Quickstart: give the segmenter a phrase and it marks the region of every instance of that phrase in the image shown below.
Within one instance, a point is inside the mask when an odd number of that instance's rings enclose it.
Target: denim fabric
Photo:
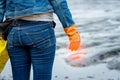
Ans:
[[[30,76],[30,72],[31,64],[33,67],[33,71],[34,79],[32,80],[51,80],[52,69],[54,60],[56,45],[56,41],[53,27],[53,23],[51,22],[45,22],[41,21],[33,22],[28,21],[28,22],[19,23],[13,27],[8,36],[8,46],[7,44],[9,54],[12,67],[13,73],[13,80],[29,80]]]
[[[74,24],[75,24],[72,18],[70,11],[68,7],[67,2],[66,0],[0,0],[0,22],[4,21],[3,20],[4,15],[7,18],[18,18],[24,16],[30,15],[32,14],[36,14],[50,12],[54,12],[56,13],[64,28],[67,27],[69,27],[73,25]]]

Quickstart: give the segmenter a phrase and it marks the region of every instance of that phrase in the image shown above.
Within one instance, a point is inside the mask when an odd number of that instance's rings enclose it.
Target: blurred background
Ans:
[[[52,80],[120,80],[120,0],[67,0],[70,9],[74,20],[80,33],[81,37],[81,48],[83,49],[77,52],[79,57],[79,58],[75,60],[71,60],[70,53],[71,55],[71,52],[67,50],[68,44],[69,46],[69,42],[68,38],[65,33],[60,22],[59,21],[56,15],[54,15],[54,18],[57,25],[56,26],[55,31],[57,43],[57,49],[54,63]],[[12,77],[10,63],[9,60],[3,72],[0,76],[0,80],[12,80]],[[31,73],[31,80],[32,80],[33,77]]]

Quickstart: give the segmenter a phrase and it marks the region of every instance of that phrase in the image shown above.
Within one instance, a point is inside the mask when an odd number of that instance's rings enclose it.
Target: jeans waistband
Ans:
[[[11,27],[12,26],[14,27],[18,25],[33,24],[33,23],[37,26],[39,22],[39,25],[43,25],[52,24],[53,26],[51,27],[55,28],[56,24],[54,21],[31,21],[19,19],[6,19],[6,21],[12,21]],[[28,26],[20,26],[24,28],[30,27],[30,25]],[[35,27],[35,26],[34,25],[34,27]]]
[[[53,21],[32,21],[19,19],[6,19],[6,21],[12,21],[12,26],[15,26],[20,24],[31,23],[41,23],[42,24],[51,23],[55,24],[55,22]]]

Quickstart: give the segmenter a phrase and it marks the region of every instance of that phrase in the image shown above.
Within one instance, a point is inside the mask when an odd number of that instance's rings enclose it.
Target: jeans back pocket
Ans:
[[[51,45],[50,35],[49,30],[47,27],[46,29],[40,30],[34,31],[36,32],[26,33],[26,34],[28,38],[31,42],[31,43],[33,46],[33,47],[41,49],[44,49],[50,47]]]

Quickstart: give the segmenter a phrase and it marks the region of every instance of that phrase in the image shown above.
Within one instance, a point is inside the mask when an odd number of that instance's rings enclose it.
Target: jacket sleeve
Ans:
[[[4,0],[0,0],[0,22],[3,22],[4,15],[5,11],[5,7],[6,1]]]
[[[70,11],[68,7],[67,1],[65,0],[49,0],[53,8],[55,13],[58,17],[64,28],[69,27],[75,24],[72,18],[71,12]]]

